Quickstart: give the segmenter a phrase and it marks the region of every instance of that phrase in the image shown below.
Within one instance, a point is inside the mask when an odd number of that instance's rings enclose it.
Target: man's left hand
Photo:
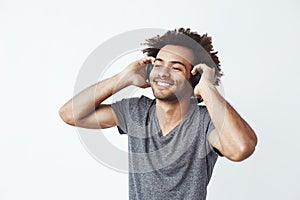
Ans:
[[[191,75],[196,75],[196,74],[198,70],[198,73],[202,72],[202,74],[198,84],[196,85],[194,89],[194,93],[196,97],[201,98],[201,93],[208,89],[209,87],[214,86],[214,84],[216,80],[215,69],[214,67],[210,67],[205,64],[199,64],[195,66],[194,67],[191,72],[193,74]]]

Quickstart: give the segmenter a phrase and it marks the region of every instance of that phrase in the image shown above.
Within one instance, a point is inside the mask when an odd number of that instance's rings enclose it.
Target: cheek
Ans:
[[[189,77],[187,77],[182,74],[173,74],[173,78],[181,82],[184,82],[189,80]]]
[[[155,74],[154,70],[151,70],[150,74],[149,75],[149,79],[152,80],[153,78],[154,76],[155,78]]]
[[[153,68],[150,73],[149,75],[149,79],[152,80],[154,78],[158,77],[159,75],[159,70]]]

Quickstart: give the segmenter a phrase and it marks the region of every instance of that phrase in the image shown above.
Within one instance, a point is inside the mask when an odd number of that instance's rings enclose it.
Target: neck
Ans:
[[[187,113],[190,105],[190,99],[186,99],[179,101],[175,101],[173,102],[156,99],[156,112],[160,127],[163,132],[164,136],[166,134],[178,124],[184,117]]]

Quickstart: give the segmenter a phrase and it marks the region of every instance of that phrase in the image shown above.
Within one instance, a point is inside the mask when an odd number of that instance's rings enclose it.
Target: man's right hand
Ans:
[[[153,63],[155,59],[156,58],[150,57],[145,57],[145,58],[135,61],[130,64],[121,72],[122,76],[122,79],[119,81],[125,81],[129,84],[127,85],[133,85],[141,88],[145,88],[150,86],[150,84],[146,82],[146,70],[145,65],[148,63]]]
[[[117,125],[117,119],[113,112],[112,107],[108,104],[103,104],[102,102],[113,94],[126,87],[130,85],[134,85],[138,87],[145,88],[150,86],[146,81],[146,72],[145,65],[148,63],[154,63],[154,57],[147,57],[136,61],[130,64],[121,72],[112,77],[101,81],[85,89],[76,95],[61,107],[59,114],[64,122],[71,125],[86,128],[98,129],[99,128],[108,128]]]

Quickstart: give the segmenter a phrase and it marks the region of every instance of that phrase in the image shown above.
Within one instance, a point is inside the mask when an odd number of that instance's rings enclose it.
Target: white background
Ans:
[[[219,51],[219,55],[224,73],[223,82],[227,99],[252,126],[257,133],[259,141],[255,154],[247,160],[240,163],[235,163],[222,158],[218,160],[208,190],[208,200],[250,200],[254,199],[293,200],[300,199],[300,194],[298,178],[300,178],[299,146],[299,104],[300,98],[298,86],[299,68],[300,3],[295,0],[256,0],[240,1],[236,0],[184,1],[138,1],[80,1],[62,0],[42,1],[0,0],[0,87],[1,97],[0,110],[1,114],[0,139],[0,200],[30,199],[34,200],[43,199],[127,199],[128,184],[127,175],[103,166],[88,153],[81,143],[75,128],[64,124],[58,116],[58,109],[72,96],[77,75],[82,65],[91,52],[103,42],[110,38],[123,32],[141,28],[153,28],[172,29],[180,27],[189,27],[200,33],[207,33],[212,36],[215,49]],[[120,138],[115,128],[111,137]]]

